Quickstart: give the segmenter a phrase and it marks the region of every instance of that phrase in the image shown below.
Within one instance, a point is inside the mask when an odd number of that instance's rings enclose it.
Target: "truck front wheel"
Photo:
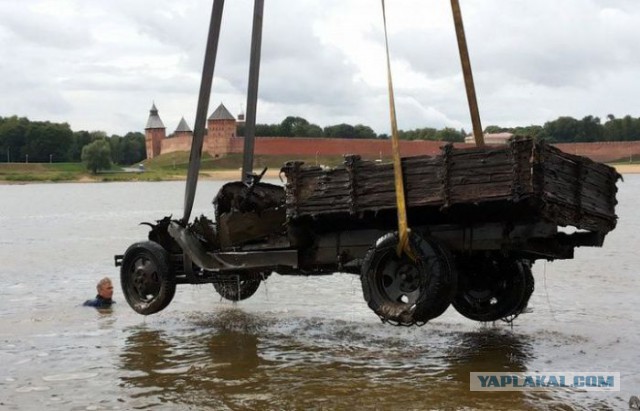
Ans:
[[[169,256],[166,250],[156,242],[146,241],[133,244],[126,251],[123,257],[121,268],[121,284],[125,298],[130,306],[137,312],[144,315],[149,315],[160,311],[168,306],[175,294],[176,286],[175,277],[170,268]]]

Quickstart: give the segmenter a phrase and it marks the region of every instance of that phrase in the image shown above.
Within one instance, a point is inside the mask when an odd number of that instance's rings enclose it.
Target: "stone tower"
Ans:
[[[145,129],[145,138],[147,158],[151,159],[160,155],[162,148],[162,142],[166,137],[166,129],[158,114],[158,111],[154,103],[151,108],[150,113]]]
[[[174,133],[174,137],[192,137],[193,133],[191,129],[187,123],[184,117],[182,117]]]
[[[208,119],[206,145],[205,150],[216,157],[225,155],[231,152],[232,143],[231,140],[236,137],[236,120],[222,103],[218,107]]]

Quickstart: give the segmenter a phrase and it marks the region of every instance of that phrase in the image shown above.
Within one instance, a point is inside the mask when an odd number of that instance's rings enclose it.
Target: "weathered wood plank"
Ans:
[[[615,226],[616,218],[614,214],[617,173],[609,167],[578,156],[564,153],[553,147],[524,139],[502,147],[456,149],[450,146],[443,148],[443,154],[434,157],[424,156],[405,158],[402,164],[408,207],[434,206],[439,207],[460,204],[482,204],[499,201],[511,204],[534,195],[539,199],[530,204],[540,204],[539,215],[561,225],[570,225],[605,232]],[[289,215],[315,215],[395,209],[396,204],[393,165],[366,161],[353,157],[346,159],[346,166],[324,171],[318,167],[291,167],[284,169],[287,180],[287,207],[291,209]],[[482,220],[483,212],[479,209],[477,219]],[[534,187],[540,190],[534,193]]]

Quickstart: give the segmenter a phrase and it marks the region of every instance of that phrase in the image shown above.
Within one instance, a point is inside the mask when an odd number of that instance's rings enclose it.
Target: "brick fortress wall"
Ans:
[[[391,145],[389,140],[362,139],[313,138],[259,137],[255,139],[255,155],[270,155],[289,156],[294,159],[298,156],[341,156],[347,154],[357,154],[366,159],[372,159],[391,156]],[[554,145],[567,153],[585,156],[600,162],[610,162],[618,160],[640,159],[640,141],[626,142],[566,143]],[[207,129],[202,150],[214,157],[218,157],[233,153],[242,153],[244,145],[244,137],[236,137],[236,120],[213,120],[207,122]],[[168,138],[164,137],[165,130],[146,129],[147,157],[152,158],[158,155],[179,151],[190,151],[192,137],[190,133],[178,133]],[[438,155],[444,143],[439,141],[400,141],[400,148],[402,156],[427,155]],[[455,143],[455,147],[471,147],[471,144]]]
[[[630,158],[636,160],[640,159],[640,141],[630,141],[628,142],[605,142],[583,143],[573,143],[555,144],[555,146],[564,151],[571,154],[575,154],[588,157],[595,161],[604,162],[611,162],[619,160],[629,160]]]
[[[387,140],[316,138],[260,137],[255,139],[255,155],[290,155],[294,160],[296,155],[307,157],[317,155],[338,156],[346,154],[358,154],[369,159],[391,156],[391,142]],[[636,160],[640,160],[640,141],[626,142],[565,143],[553,145],[566,152],[588,157],[595,161],[604,162],[610,162],[632,158]],[[400,141],[400,151],[403,156],[428,155],[435,155],[439,154],[444,143],[440,141]],[[230,153],[242,153],[244,142],[244,137],[231,138]],[[472,147],[472,144],[456,143],[455,147]]]
[[[308,157],[317,155],[322,156],[341,156],[347,154],[357,154],[367,159],[372,159],[391,156],[391,145],[390,140],[361,139],[319,138],[260,137],[259,137],[255,141],[255,155],[280,155],[291,156],[294,160],[296,155]],[[403,156],[428,155],[436,155],[440,153],[443,143],[439,141],[400,141],[400,151]],[[231,153],[242,153],[244,145],[244,137],[232,138]],[[468,145],[462,144],[456,144],[456,146],[463,147]]]

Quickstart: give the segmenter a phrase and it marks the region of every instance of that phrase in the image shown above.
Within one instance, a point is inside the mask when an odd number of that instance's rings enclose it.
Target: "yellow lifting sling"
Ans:
[[[382,6],[386,53],[388,90],[389,96],[392,143],[392,150],[394,169],[394,178],[396,197],[399,241],[397,251],[398,257],[404,252],[413,260],[414,256],[409,241],[410,229],[408,225],[402,166],[399,147],[399,141],[392,76],[391,71],[389,47],[387,29],[385,0],[381,0]],[[474,139],[478,147],[484,147],[484,141],[471,67],[460,7],[458,0],[451,0],[451,4],[463,73],[473,127]]]
[[[387,66],[387,75],[389,99],[392,140],[392,150],[394,169],[394,175],[398,223],[398,231],[399,239],[397,251],[399,257],[404,251],[410,258],[414,259],[414,255],[409,242],[409,230],[407,218],[405,194],[404,189],[402,167],[399,146],[399,140],[396,115],[393,85],[391,71],[389,47],[387,31],[385,1],[381,0],[382,4],[383,19],[385,39]]]

